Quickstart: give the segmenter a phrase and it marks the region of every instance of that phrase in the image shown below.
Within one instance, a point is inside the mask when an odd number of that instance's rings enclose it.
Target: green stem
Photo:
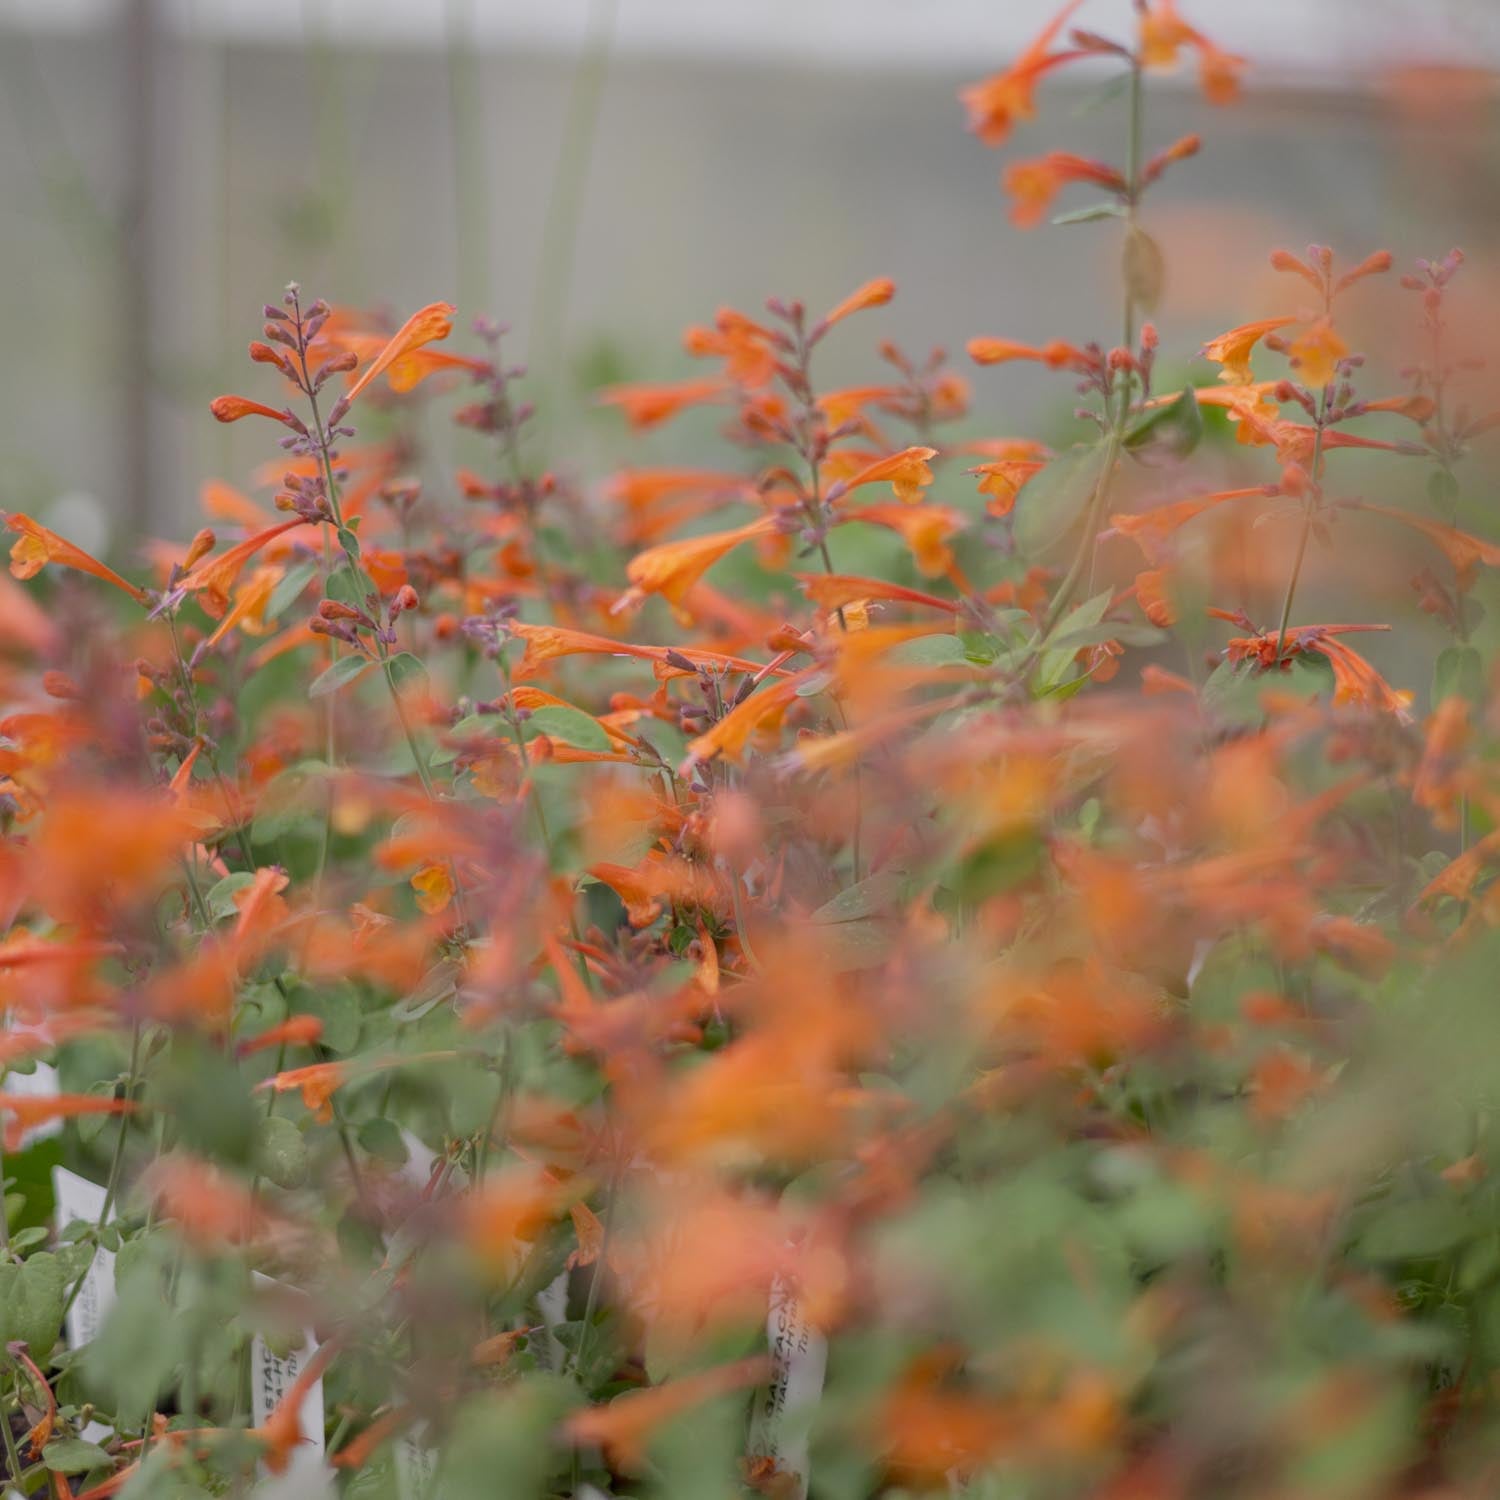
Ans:
[[[93,1265],[98,1252],[100,1238],[107,1224],[118,1193],[130,1116],[128,1112],[122,1114],[105,1189],[105,1195],[86,1262],[74,1283],[64,1304],[64,1317],[74,1304]],[[125,1101],[132,1099],[138,1080],[142,1029],[140,1020],[132,1023],[131,1048],[124,1094]]]
[[[1284,647],[1295,594],[1306,553],[1318,499],[1321,493],[1319,474],[1321,464],[1325,419],[1327,407],[1327,391],[1325,387],[1320,402],[1307,490],[1304,500],[1302,522],[1295,559],[1281,608],[1273,661],[1280,663]]]
[[[23,1469],[11,1427],[9,1410],[0,1410],[0,1429],[3,1433],[4,1449],[7,1462],[7,1477],[18,1487]],[[17,1384],[16,1397],[18,1411],[20,1406],[19,1386]]]

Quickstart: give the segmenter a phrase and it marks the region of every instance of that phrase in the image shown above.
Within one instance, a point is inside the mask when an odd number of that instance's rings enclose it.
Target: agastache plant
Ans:
[[[1162,195],[1197,191],[1200,135],[1157,142],[1148,108],[1155,74],[1189,62],[1210,105],[1233,103],[1245,67],[1169,0],[1118,0],[1122,39],[1073,0],[1001,71],[961,91],[971,131],[1009,153],[1065,76],[1105,74],[1120,159],[1046,149],[1004,161],[997,199],[1018,229],[1110,236],[1109,323],[1034,343],[976,332],[976,381],[880,336],[896,284],[851,269],[844,297],[719,309],[682,339],[692,373],[601,390],[602,422],[651,434],[652,455],[591,480],[564,443],[540,461],[527,376],[502,325],[435,300],[400,325],[289,289],[260,316],[255,396],[221,395],[205,414],[267,439],[244,488],[210,479],[197,534],[102,562],[32,516],[13,514],[0,725],[0,1348],[3,1483],[52,1500],[311,1492],[410,1500],[617,1496],[1157,1496],[1183,1500],[1488,1496],[1495,1489],[1500,1260],[1494,1127],[1500,819],[1486,440],[1497,424],[1478,330],[1483,284],[1456,250],[1392,281],[1396,255],[1273,250],[1274,298],[1202,343],[1182,337]],[[991,388],[1032,366],[1063,377],[1048,441],[990,424]],[[825,349],[871,347],[863,376],[832,386]],[[454,468],[430,418],[448,412],[471,467]],[[721,458],[677,427],[717,419]]]

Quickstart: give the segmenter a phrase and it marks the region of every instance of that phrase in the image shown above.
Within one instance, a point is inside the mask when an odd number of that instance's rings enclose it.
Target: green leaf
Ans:
[[[810,920],[822,924],[838,924],[865,919],[890,910],[899,903],[906,884],[905,872],[882,871],[846,888],[814,912]]]
[[[1035,685],[1044,691],[1056,687],[1073,664],[1074,656],[1080,645],[1090,643],[1081,639],[1076,644],[1067,644],[1071,639],[1083,637],[1098,627],[1113,597],[1112,591],[1106,590],[1075,607],[1054,626],[1038,665]]]
[[[381,1117],[365,1120],[358,1129],[357,1136],[360,1146],[372,1156],[394,1167],[404,1166],[409,1159],[410,1152],[400,1130],[392,1120]]]
[[[365,607],[365,586],[347,563],[342,563],[329,574],[325,587],[327,597],[338,602],[361,608]]]
[[[10,1289],[6,1320],[9,1337],[26,1343],[33,1359],[39,1364],[45,1364],[59,1336],[64,1312],[66,1281],[58,1257],[50,1252],[38,1252],[24,1260]]]
[[[251,827],[251,838],[254,843],[265,843],[287,834],[298,823],[314,811],[321,799],[318,783],[329,771],[323,762],[309,760],[300,763],[280,773],[266,784],[257,803],[256,815]]]
[[[427,676],[426,668],[420,660],[409,652],[400,652],[390,657],[387,667],[391,681],[398,691],[414,686]]]
[[[104,1449],[93,1443],[75,1438],[61,1438],[48,1443],[43,1452],[44,1464],[48,1470],[67,1475],[84,1474],[96,1468],[111,1466],[113,1461]]]
[[[1376,1214],[1359,1238],[1358,1249],[1366,1259],[1394,1261],[1425,1258],[1445,1253],[1471,1237],[1476,1229],[1458,1202],[1451,1198],[1437,1196],[1390,1204]]]
[[[921,636],[902,642],[888,653],[886,660],[902,665],[939,667],[971,664],[969,648],[959,635],[934,634]]]
[[[1483,701],[1484,693],[1483,663],[1480,653],[1472,646],[1450,646],[1440,653],[1435,663],[1432,696],[1434,706],[1450,696],[1459,696],[1476,705]]]
[[[1180,392],[1174,399],[1145,413],[1132,424],[1125,438],[1125,447],[1138,457],[1182,458],[1188,456],[1200,443],[1205,430],[1202,411],[1193,389],[1189,387]]]
[[[1052,218],[1050,223],[1055,226],[1071,225],[1096,221],[1108,218],[1124,217],[1125,209],[1117,202],[1105,202],[1060,214]]]
[[[152,1102],[168,1111],[177,1127],[180,1142],[201,1156],[236,1165],[246,1163],[252,1156],[258,1115],[244,1077],[234,1061],[221,1050],[187,1036],[176,1041],[163,1066],[153,1076],[150,1086]]]
[[[250,872],[240,871],[229,875],[218,881],[208,892],[205,901],[211,919],[216,922],[236,915],[238,910],[234,900],[235,893],[251,886],[256,878]]]
[[[317,561],[310,561],[290,569],[273,588],[265,610],[265,618],[269,621],[277,619],[298,598],[319,569]]]
[[[359,541],[355,532],[346,526],[338,530],[337,535],[339,543],[345,552],[351,559],[358,560],[361,554]]]
[[[355,680],[374,664],[371,659],[357,655],[348,655],[337,660],[314,680],[307,691],[310,698],[318,698],[332,694]]]
[[[1084,514],[1102,478],[1107,449],[1102,442],[1076,446],[1057,456],[1021,489],[1014,509],[1014,533],[1018,546],[1027,557],[1037,561],[1065,539]]]
[[[290,1119],[280,1116],[270,1116],[260,1120],[254,1150],[254,1159],[257,1169],[276,1186],[288,1190],[302,1186],[308,1176],[308,1150],[302,1133]]]
[[[1266,689],[1273,688],[1280,693],[1310,698],[1332,690],[1332,673],[1324,657],[1298,657],[1285,671],[1262,673],[1226,661],[1217,666],[1204,684],[1201,700],[1205,709],[1223,723],[1246,726],[1256,723],[1263,717],[1260,698]]]
[[[533,711],[525,721],[523,727],[528,734],[544,734],[549,738],[580,749],[606,753],[612,744],[598,722],[588,714],[574,707],[562,705],[546,705]]]
[[[307,1012],[323,1022],[322,1046],[341,1054],[350,1051],[358,1042],[362,1021],[362,1009],[356,992],[350,981],[310,986],[292,978],[287,984],[291,1014]]]
[[[445,731],[443,736],[454,743],[437,746],[427,760],[431,767],[452,764],[463,746],[485,739],[505,737],[511,733],[507,721],[498,714],[468,714]]]

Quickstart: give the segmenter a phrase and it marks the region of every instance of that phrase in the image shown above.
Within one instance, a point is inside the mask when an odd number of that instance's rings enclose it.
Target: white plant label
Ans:
[[[4,1078],[4,1092],[27,1098],[54,1098],[60,1093],[59,1076],[55,1067],[48,1063],[38,1061],[32,1073],[8,1072]],[[22,1149],[38,1140],[60,1134],[65,1122],[61,1117],[24,1129],[21,1140]]]
[[[251,1348],[251,1390],[253,1419],[257,1427],[263,1426],[316,1352],[317,1346],[312,1330],[307,1329],[299,1346],[282,1355],[275,1353],[258,1333],[253,1337]],[[325,1415],[323,1382],[320,1377],[307,1390],[298,1409],[298,1417],[303,1439],[291,1456],[290,1466],[284,1478],[296,1485],[300,1476],[310,1473],[321,1473],[323,1469]],[[275,1286],[275,1280],[255,1272],[255,1282],[262,1286]]]
[[[747,1449],[749,1457],[770,1459],[781,1473],[795,1479],[797,1500],[806,1500],[810,1475],[809,1426],[824,1385],[828,1353],[827,1338],[807,1321],[795,1292],[789,1283],[779,1276],[772,1282],[766,1330],[773,1370],[769,1382],[757,1392]]]
[[[425,1425],[402,1437],[395,1446],[395,1463],[399,1500],[431,1500],[431,1488],[436,1475],[438,1454],[435,1449],[425,1444]]]
[[[571,1272],[566,1268],[536,1296],[536,1302],[543,1324],[541,1340],[532,1340],[540,1364],[553,1373],[564,1373],[567,1363],[567,1350],[555,1334],[555,1328],[567,1320],[567,1305]]]
[[[116,1299],[114,1252],[101,1247],[96,1249],[79,1291],[67,1313],[67,1336],[70,1349],[79,1349],[96,1337]],[[61,1167],[54,1167],[52,1175],[55,1199],[55,1227],[59,1233],[75,1220],[98,1224],[106,1203],[106,1188]]]

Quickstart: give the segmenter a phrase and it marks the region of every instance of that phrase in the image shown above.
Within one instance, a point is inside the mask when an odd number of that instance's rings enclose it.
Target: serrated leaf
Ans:
[[[1021,489],[1014,508],[1014,534],[1018,545],[1027,557],[1036,561],[1047,554],[1069,534],[1085,512],[1102,477],[1107,450],[1103,442],[1075,446],[1056,457]]]
[[[528,734],[544,734],[549,738],[580,749],[606,753],[611,747],[610,739],[596,719],[579,709],[563,705],[546,705],[533,711],[525,722],[524,727]]]
[[[339,659],[314,679],[308,689],[308,697],[315,698],[330,695],[356,680],[375,663],[371,659],[356,655],[349,655]]]

